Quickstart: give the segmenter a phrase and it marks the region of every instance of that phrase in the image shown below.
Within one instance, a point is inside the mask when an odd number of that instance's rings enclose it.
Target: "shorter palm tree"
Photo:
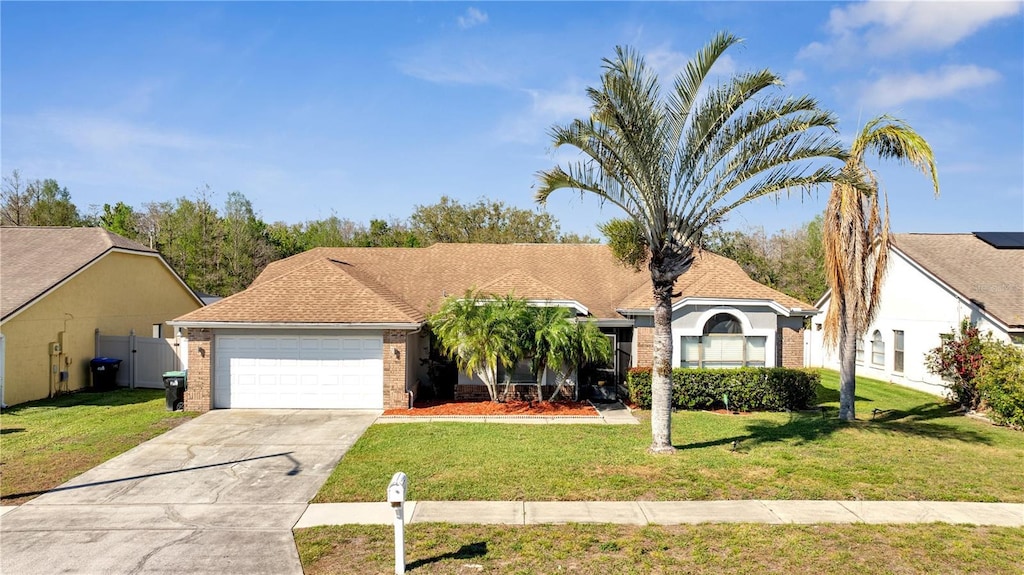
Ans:
[[[527,313],[526,301],[509,297],[498,299],[483,298],[478,292],[469,289],[463,298],[450,297],[446,299],[439,310],[429,318],[429,325],[445,355],[454,359],[459,370],[471,377],[478,374],[485,384],[491,401],[498,401],[497,368],[499,364],[513,365],[521,355],[522,319]]]
[[[557,307],[532,308],[531,318],[532,344],[530,352],[532,356],[532,370],[536,381],[537,397],[539,401],[543,401],[543,387],[548,367],[558,368],[563,360],[561,351],[567,348],[573,335],[574,326],[571,320],[572,314],[567,308]]]
[[[558,384],[551,397],[557,397],[563,386],[578,367],[588,363],[606,363],[613,358],[614,351],[607,335],[600,331],[595,322],[589,320],[575,322],[573,331],[568,346],[561,353],[561,363],[562,369],[558,375]],[[578,388],[579,380],[572,383]]]
[[[543,375],[548,367],[554,369],[556,376],[555,388],[549,399],[553,400],[557,398],[567,383],[577,387],[579,382],[572,379],[573,373],[582,365],[589,363],[606,362],[612,358],[613,351],[608,338],[592,320],[579,321],[572,319],[569,311],[562,308],[546,308],[550,309],[561,309],[562,312],[547,311],[536,315],[534,319],[545,318],[551,319],[542,324],[535,323],[534,371],[538,382],[538,397],[543,400],[541,392]]]

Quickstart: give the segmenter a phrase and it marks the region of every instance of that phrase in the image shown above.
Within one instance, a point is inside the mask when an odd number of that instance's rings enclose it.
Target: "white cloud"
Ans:
[[[923,51],[943,49],[954,45],[992,22],[1019,14],[1021,10],[1021,2],[992,2],[870,1],[832,10],[826,27],[832,37],[827,42],[813,42],[802,49],[798,56],[810,58],[853,58],[867,53],[875,55],[889,55],[905,51]]]
[[[542,90],[528,89],[523,91],[531,97],[528,108],[506,118],[498,124],[497,134],[498,140],[524,143],[536,143],[546,141],[547,131],[553,124],[567,122],[577,118],[589,117],[591,103],[585,92],[585,87],[581,82],[574,80],[566,83],[562,88],[555,90]]]
[[[865,89],[861,95],[861,104],[885,108],[917,100],[929,100],[947,97],[962,91],[987,85],[999,80],[1000,76],[996,71],[972,65],[946,66],[934,71],[921,74],[894,74],[882,76]]]
[[[222,143],[209,138],[178,131],[131,123],[123,120],[94,116],[83,116],[59,113],[40,114],[36,121],[39,127],[50,131],[67,144],[80,149],[107,150],[137,149],[141,148],[186,151],[201,151],[222,146]]]
[[[790,88],[792,88],[806,81],[807,79],[806,73],[800,69],[792,69],[785,74],[784,79],[785,85]]]
[[[456,84],[510,87],[515,85],[515,79],[522,67],[515,52],[505,49],[505,45],[496,45],[493,40],[473,40],[446,38],[441,40],[412,46],[397,57],[396,66],[404,74],[430,82],[441,84]]]
[[[462,29],[467,29],[486,23],[488,20],[488,15],[474,7],[469,7],[464,15],[459,16],[457,19],[458,26]]]
[[[671,86],[674,78],[678,73],[684,70],[692,55],[672,50],[669,45],[664,44],[644,52],[644,57],[647,64],[657,73],[664,89]],[[716,62],[709,76],[731,76],[737,71],[736,61],[728,54],[723,54]]]

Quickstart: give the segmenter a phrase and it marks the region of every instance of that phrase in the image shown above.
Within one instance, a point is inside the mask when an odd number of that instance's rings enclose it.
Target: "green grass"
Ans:
[[[129,449],[197,415],[166,411],[163,390],[118,390],[104,393],[78,393],[53,399],[27,403],[3,410],[0,417],[0,498],[4,505],[20,504]]]
[[[416,574],[495,573],[509,574],[572,573],[582,575],[668,573],[719,574],[845,574],[849,573],[936,574],[1020,574],[1022,566],[1020,551],[1024,546],[1024,529],[942,525],[753,525],[749,524],[655,527],[607,525],[484,526],[480,525],[413,524],[407,527],[406,570]],[[393,573],[393,532],[389,526],[342,526],[295,530],[296,540],[305,575]]]
[[[764,413],[736,416],[697,412],[678,412],[673,415],[673,440],[679,450],[673,457],[647,454],[651,429],[644,413],[641,426],[531,425],[454,423],[382,424],[372,426],[348,453],[316,497],[315,502],[381,501],[387,481],[395,471],[407,472],[411,500],[643,500],[788,499],[946,500],[1024,502],[1024,434],[955,414],[937,398],[883,382],[858,379],[858,422],[844,424],[835,419],[838,405],[837,374],[824,371],[818,399],[830,409],[825,419],[816,411],[801,413]],[[872,421],[872,409],[884,410]]]

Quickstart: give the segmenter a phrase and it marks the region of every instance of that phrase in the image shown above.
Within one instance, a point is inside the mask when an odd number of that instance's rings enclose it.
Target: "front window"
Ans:
[[[871,356],[871,361],[873,366],[883,367],[885,362],[885,352],[884,343],[880,331],[876,330],[873,334],[871,344],[872,349]]]
[[[901,330],[894,330],[894,364],[893,371],[899,373],[903,373],[904,369],[904,332]]]
[[[705,325],[703,336],[682,336],[680,342],[680,366],[685,367],[722,368],[765,366],[767,336],[744,336],[741,323],[732,315],[725,313],[715,314]]]
[[[856,342],[856,364],[864,364],[864,353],[865,353],[863,340],[859,337]]]

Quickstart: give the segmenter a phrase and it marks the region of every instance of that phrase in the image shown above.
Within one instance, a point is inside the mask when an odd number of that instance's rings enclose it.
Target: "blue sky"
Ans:
[[[892,227],[898,232],[952,232],[1024,229],[1024,17],[1021,3],[780,3],[776,2],[664,3],[4,3],[0,4],[1,171],[20,170],[23,178],[56,178],[82,209],[122,200],[135,206],[189,195],[207,183],[219,205],[232,189],[243,192],[266,221],[297,222],[336,214],[357,221],[407,217],[417,204],[432,204],[445,194],[470,203],[483,196],[531,209],[535,173],[573,155],[551,149],[547,128],[587,114],[586,86],[597,84],[601,62],[619,44],[635,46],[666,79],[717,31],[728,30],[746,40],[721,63],[720,75],[768,66],[787,80],[786,93],[810,94],[838,114],[846,141],[869,118],[885,112],[905,119],[933,145],[940,172],[941,198],[933,199],[928,179],[907,167],[875,163],[891,202]],[[823,210],[828,190],[813,197],[757,201],[734,212],[726,227],[764,226],[768,232],[801,224]],[[565,231],[597,235],[595,223],[620,215],[614,209],[567,191],[554,194],[547,207]]]

